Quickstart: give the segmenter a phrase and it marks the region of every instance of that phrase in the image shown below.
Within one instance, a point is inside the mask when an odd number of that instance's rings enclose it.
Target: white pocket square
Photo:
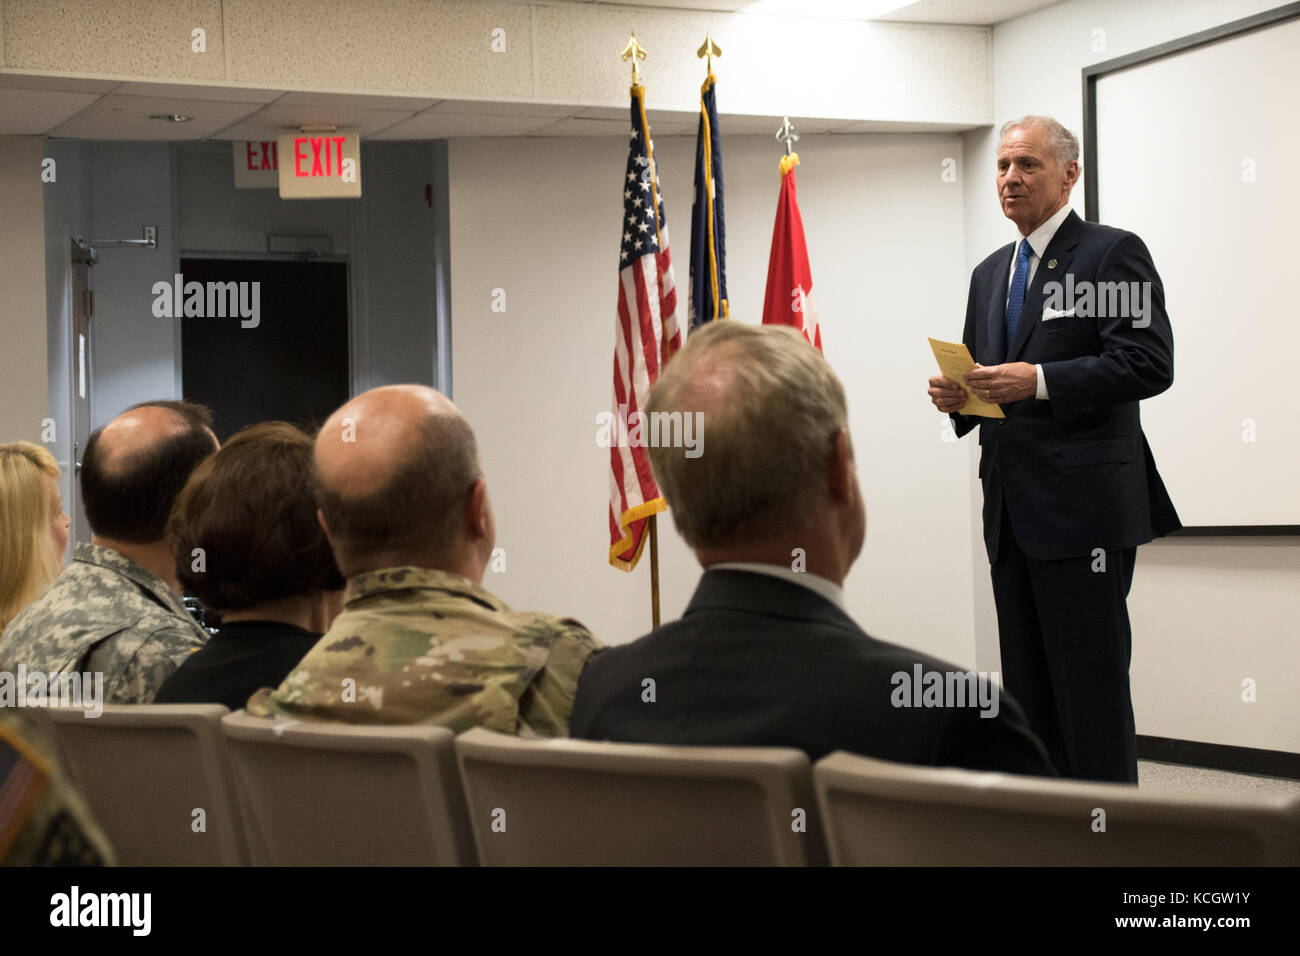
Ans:
[[[1048,321],[1064,317],[1075,317],[1075,309],[1061,310],[1057,310],[1045,308],[1042,315],[1042,321]]]

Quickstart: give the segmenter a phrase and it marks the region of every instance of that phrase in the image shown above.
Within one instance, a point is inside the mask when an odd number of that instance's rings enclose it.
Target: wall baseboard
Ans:
[[[1300,780],[1300,754],[1270,750],[1216,744],[1169,738],[1137,735],[1137,758],[1221,770]]]

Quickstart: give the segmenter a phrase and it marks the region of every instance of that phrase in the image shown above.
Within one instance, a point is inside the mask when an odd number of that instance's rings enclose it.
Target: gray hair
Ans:
[[[1058,162],[1063,166],[1072,161],[1077,161],[1080,153],[1079,141],[1071,131],[1052,117],[1030,114],[1007,122],[1002,126],[999,137],[999,143],[1015,128],[1044,128],[1048,134],[1048,142]]]
[[[698,413],[708,437],[705,453],[690,459],[682,448],[649,447],[651,464],[679,532],[691,548],[717,547],[754,542],[807,527],[826,503],[828,461],[836,435],[848,423],[844,389],[823,357],[793,327],[749,324],[723,318],[692,332],[682,350],[670,360],[649,394],[646,408],[651,412]]]

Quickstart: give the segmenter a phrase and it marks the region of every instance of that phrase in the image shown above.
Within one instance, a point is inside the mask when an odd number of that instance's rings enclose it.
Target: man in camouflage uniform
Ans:
[[[316,448],[317,494],[321,519],[347,581],[343,610],[330,629],[276,690],[262,689],[249,700],[249,714],[376,724],[436,723],[458,732],[477,726],[508,733],[542,736],[566,736],[573,697],[583,665],[601,646],[579,622],[534,612],[516,612],[479,585],[492,555],[496,531],[472,431],[453,404],[435,390],[420,386],[387,386],[362,394],[335,412],[318,433]]]
[[[65,571],[0,634],[0,658],[48,676],[76,672],[103,673],[106,703],[150,703],[161,684],[208,636],[184,608],[165,529],[173,501],[193,468],[217,447],[208,410],[185,402],[152,402],[133,407],[90,436],[83,458],[81,473],[82,500],[92,532],[91,544],[78,544]]]
[[[57,759],[55,749],[30,714],[0,708],[0,798],[0,854],[0,866],[84,866],[111,865],[115,862],[112,848]]]

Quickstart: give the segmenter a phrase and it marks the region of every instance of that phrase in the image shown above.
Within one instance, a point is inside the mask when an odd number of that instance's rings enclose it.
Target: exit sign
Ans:
[[[277,141],[234,141],[233,149],[234,184],[236,188],[277,188],[279,184]]]
[[[286,134],[279,137],[276,144],[280,198],[285,199],[316,198],[357,198],[361,196],[361,178],[359,136],[356,132],[331,132]]]

